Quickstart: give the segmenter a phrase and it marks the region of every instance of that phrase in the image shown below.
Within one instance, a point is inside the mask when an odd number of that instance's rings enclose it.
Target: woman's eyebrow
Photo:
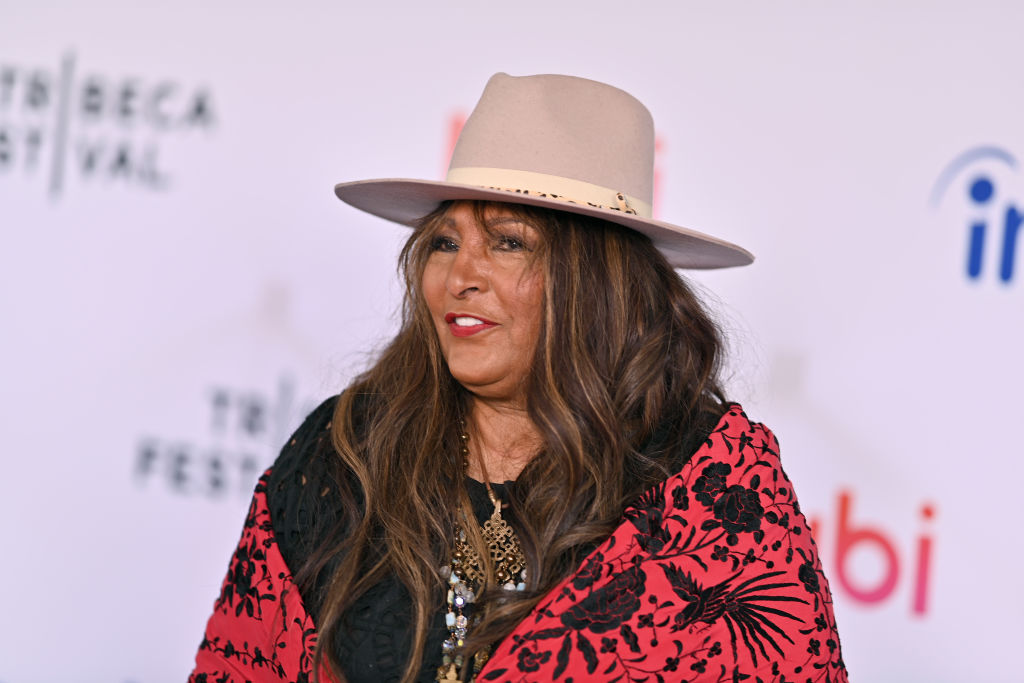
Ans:
[[[500,225],[512,223],[517,223],[529,227],[534,227],[531,223],[521,218],[513,216],[500,216],[492,218],[486,220],[485,224],[487,228],[493,228]]]

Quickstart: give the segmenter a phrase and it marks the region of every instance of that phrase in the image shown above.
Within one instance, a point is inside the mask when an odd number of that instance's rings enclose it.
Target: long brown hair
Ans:
[[[477,605],[483,615],[466,644],[468,653],[506,637],[548,591],[571,572],[592,548],[611,533],[627,505],[682,462],[702,419],[721,411],[724,401],[717,377],[722,346],[719,331],[696,296],[643,234],[581,215],[508,204],[504,208],[534,226],[543,238],[536,254],[544,270],[543,320],[526,389],[527,410],[542,438],[541,451],[525,466],[509,496],[510,514],[527,560],[527,590],[515,593],[486,587]],[[349,386],[337,402],[332,428],[345,523],[337,527],[336,541],[314,552],[296,578],[306,582],[340,556],[321,607],[317,663],[326,658],[337,677],[344,678],[331,644],[347,610],[359,596],[390,573],[406,586],[412,602],[413,637],[403,681],[413,681],[423,664],[425,642],[432,616],[444,603],[444,582],[438,569],[449,562],[457,519],[473,515],[466,495],[459,446],[460,422],[467,417],[470,395],[448,372],[421,290],[421,277],[434,235],[451,204],[444,205],[421,221],[402,249],[399,265],[406,285],[401,328],[374,365]],[[480,202],[473,207],[481,226],[490,205]],[[480,545],[480,536],[471,529],[470,540]],[[401,492],[401,504],[392,504],[394,492]]]

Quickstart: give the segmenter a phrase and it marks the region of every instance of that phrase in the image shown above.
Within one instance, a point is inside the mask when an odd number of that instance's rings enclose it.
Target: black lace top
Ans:
[[[330,427],[337,396],[326,401],[309,416],[282,451],[271,472],[267,494],[273,527],[281,553],[292,572],[297,572],[310,554],[328,539],[339,519],[340,500],[328,463],[334,452],[330,445]],[[378,584],[361,596],[347,613],[345,627],[338,630],[333,646],[349,683],[395,681],[401,678],[414,631],[410,596],[398,579],[388,579]],[[441,661],[442,644],[447,634],[444,619],[445,606],[440,599],[427,638],[423,662],[418,681],[433,681]],[[313,621],[318,624],[324,595],[333,567],[321,572],[314,588],[301,591],[304,604]],[[478,520],[481,524],[494,512],[485,485],[467,477],[466,488]],[[513,481],[503,485],[492,484],[495,493],[502,498]],[[396,491],[394,504],[403,504],[400,493]]]

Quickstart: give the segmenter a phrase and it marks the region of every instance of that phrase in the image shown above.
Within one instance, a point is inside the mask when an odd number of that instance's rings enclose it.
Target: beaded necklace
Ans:
[[[441,568],[441,572],[448,582],[445,621],[449,635],[442,645],[442,665],[438,668],[436,682],[459,680],[466,664],[462,650],[469,627],[474,623],[469,606],[476,601],[477,593],[486,582],[483,558],[467,541],[467,535],[462,525],[457,525],[455,542],[450,565]],[[485,472],[484,478],[490,500],[495,506],[492,514],[480,530],[486,543],[497,582],[507,590],[524,590],[526,574],[524,556],[514,530],[501,516],[502,501],[494,494]],[[474,680],[490,656],[490,647],[486,647],[474,654],[470,679]],[[464,467],[468,467],[468,435],[463,427],[461,450]]]

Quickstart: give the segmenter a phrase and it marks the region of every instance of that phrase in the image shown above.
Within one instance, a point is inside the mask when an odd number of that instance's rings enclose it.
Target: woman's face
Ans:
[[[489,206],[485,212],[486,227],[479,224],[472,205],[457,202],[442,218],[429,246],[430,252],[422,276],[422,290],[437,332],[441,349],[452,375],[466,388],[479,397],[521,402],[525,380],[530,370],[539,334],[543,303],[543,276],[540,260],[533,257],[542,237],[533,226],[497,205]]]

